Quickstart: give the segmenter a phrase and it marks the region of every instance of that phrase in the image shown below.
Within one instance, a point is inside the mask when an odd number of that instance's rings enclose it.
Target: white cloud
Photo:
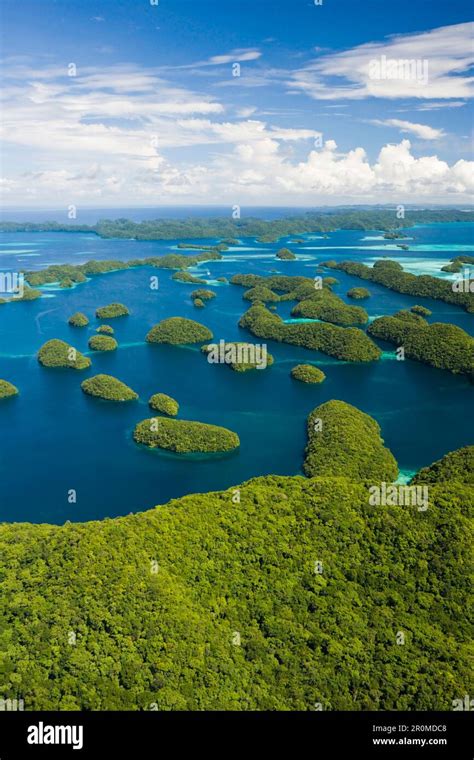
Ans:
[[[391,98],[450,99],[472,97],[474,78],[468,76],[469,69],[473,64],[472,39],[474,26],[471,22],[438,28],[417,34],[395,35],[382,42],[373,42],[361,45],[344,52],[321,56],[304,68],[293,73],[288,83],[293,89],[297,88],[315,99],[359,99],[368,97]],[[388,61],[404,62],[415,61],[416,67],[402,65],[390,70],[387,65]],[[379,74],[384,74],[386,78],[374,78],[377,72],[374,61],[385,65],[383,69],[379,68]]]
[[[385,126],[398,128],[402,132],[411,133],[424,140],[437,140],[446,135],[443,129],[437,129],[430,126],[397,119],[387,119],[385,120],[371,120],[370,123],[380,126]]]

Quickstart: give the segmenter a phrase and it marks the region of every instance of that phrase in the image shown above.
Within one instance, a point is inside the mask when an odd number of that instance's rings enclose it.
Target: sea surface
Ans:
[[[370,264],[385,255],[397,260],[410,272],[451,278],[439,269],[458,253],[474,252],[472,223],[420,225],[407,229],[409,251],[402,251],[376,231],[336,231],[325,240],[320,234],[304,235],[304,245],[290,244],[291,237],[274,244],[260,244],[248,237],[225,253],[221,261],[205,262],[188,270],[204,279],[218,295],[204,310],[195,309],[189,295],[196,286],[172,281],[173,271],[144,267],[97,276],[73,289],[43,288],[45,297],[30,303],[7,304],[0,307],[0,378],[13,382],[20,389],[20,396],[0,402],[2,429],[0,459],[0,520],[60,523],[113,517],[147,509],[184,494],[229,488],[252,477],[271,473],[285,475],[300,474],[305,448],[307,414],[328,399],[343,399],[374,417],[381,426],[383,438],[399,462],[402,479],[454,449],[473,443],[474,387],[464,378],[409,360],[397,362],[393,346],[384,343],[382,360],[368,364],[345,363],[303,348],[268,342],[276,363],[266,370],[235,374],[228,366],[209,364],[198,346],[155,346],[144,343],[147,331],[161,319],[172,316],[191,317],[209,326],[216,340],[257,340],[238,327],[238,320],[249,304],[242,299],[244,288],[215,281],[239,272],[266,275],[274,272],[315,277],[318,264],[326,259],[355,260]],[[175,251],[178,241],[138,242],[131,240],[102,240],[93,234],[65,233],[9,233],[0,235],[0,271],[37,270],[56,263],[83,263],[90,259],[134,259]],[[153,415],[146,402],[157,391],[172,395],[180,404],[179,418],[219,424],[237,432],[242,442],[239,451],[223,456],[185,456],[146,450],[133,443],[132,434],[136,422]],[[474,316],[452,305],[397,294],[375,284],[368,284],[373,297],[361,303],[372,319],[420,303],[434,311],[429,321],[451,322],[474,334]],[[92,367],[84,372],[45,369],[38,364],[35,353],[50,338],[64,339],[92,358]],[[88,352],[87,341],[101,322],[94,317],[96,308],[115,301],[124,302],[132,312],[130,317],[111,320],[120,349],[111,353]],[[113,374],[140,394],[140,401],[121,405],[97,400],[82,394],[80,382],[97,373]],[[320,366],[328,377],[322,385],[308,387],[290,378],[291,367],[302,362]],[[335,292],[345,299],[348,288],[368,283],[337,271]],[[83,330],[69,327],[66,320],[77,310],[88,315],[91,324]],[[298,254],[298,261],[281,262],[274,257],[277,250],[285,244]],[[293,303],[282,303],[276,311],[288,320]],[[150,289],[150,277],[159,275],[159,290]],[[215,244],[212,239],[192,242]],[[76,501],[68,496],[74,489]]]

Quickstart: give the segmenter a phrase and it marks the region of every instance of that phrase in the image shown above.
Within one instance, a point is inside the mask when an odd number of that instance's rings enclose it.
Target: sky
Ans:
[[[473,200],[474,176],[472,157],[473,33],[471,3],[460,0],[149,0],[2,0],[0,7],[1,109],[0,122],[1,156],[0,186],[3,206],[43,208],[74,205],[108,207],[205,204],[214,205],[298,206],[385,203],[471,204]]]

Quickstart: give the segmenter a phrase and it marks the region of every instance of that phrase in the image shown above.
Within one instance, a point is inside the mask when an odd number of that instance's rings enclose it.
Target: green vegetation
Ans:
[[[353,406],[342,401],[332,400],[319,405],[308,417],[308,442],[303,470],[307,476],[341,477],[356,481],[392,482],[398,477],[398,467],[395,459],[389,450],[383,446],[383,441],[380,436],[380,427],[374,419]]]
[[[351,275],[380,284],[396,292],[419,297],[427,297],[460,306],[470,313],[474,312],[474,293],[453,291],[451,282],[428,275],[416,275],[405,272],[398,262],[387,259],[380,259],[371,267],[361,263],[349,261],[341,262],[329,261],[325,262],[325,266],[334,269],[343,271]]]
[[[163,393],[156,393],[149,400],[149,406],[153,410],[173,417],[177,415],[179,410],[179,405],[177,401],[171,397]]]
[[[43,293],[39,290],[31,288],[25,285],[24,288],[23,295],[20,299],[19,297],[9,299],[5,299],[5,301],[11,303],[26,302],[35,300],[42,297]]]
[[[51,339],[44,344],[40,349],[38,353],[38,360],[44,367],[59,368],[70,368],[80,370],[85,369],[91,366],[91,360],[64,341],[57,339]]]
[[[205,304],[203,300],[199,298],[195,298],[194,300],[193,298],[193,305],[197,308],[205,308]]]
[[[201,289],[194,290],[191,294],[192,300],[199,299],[202,301],[206,301],[215,298],[216,294],[215,292],[210,290],[201,288]]]
[[[225,452],[235,449],[241,444],[237,434],[225,428],[194,421],[174,420],[163,418],[152,418],[144,420],[137,424],[133,435],[135,442],[154,448],[160,448],[170,450],[179,453],[192,453]]]
[[[227,342],[221,341],[220,344],[206,344],[200,350],[207,355],[209,363],[224,364],[228,366],[233,370],[239,372],[244,372],[256,369],[260,371],[270,366],[274,363],[274,358],[265,347],[246,342]]]
[[[291,314],[294,317],[317,319],[344,326],[349,326],[355,324],[360,324],[365,325],[368,320],[368,314],[361,306],[352,306],[347,304],[329,289],[324,287],[318,290],[313,288],[310,297],[301,301],[292,309]]]
[[[5,380],[0,379],[0,399],[3,399],[17,395],[19,392],[17,388],[11,383]]]
[[[80,312],[76,312],[68,319],[68,324],[74,327],[84,327],[89,324],[89,320],[86,315]]]
[[[459,327],[446,323],[438,323],[428,324],[423,317],[408,311],[403,310],[390,317],[381,317],[373,321],[367,331],[372,336],[404,347],[406,357],[417,360],[434,367],[448,370],[454,373],[466,374],[474,379],[474,339]]]
[[[297,258],[295,254],[287,248],[281,248],[276,254],[276,258],[283,260],[294,260]]]
[[[90,349],[96,351],[112,351],[118,349],[118,344],[116,340],[112,337],[108,335],[94,335],[89,339],[88,344]]]
[[[26,710],[228,710],[311,711],[318,700],[324,710],[385,711],[452,711],[453,699],[469,693],[471,633],[467,612],[471,591],[466,573],[472,552],[469,510],[473,505],[473,489],[458,482],[430,485],[430,507],[424,514],[410,507],[370,506],[368,492],[348,454],[335,473],[316,478],[271,476],[255,478],[238,486],[239,504],[232,500],[237,489],[189,495],[149,511],[114,519],[57,526],[41,524],[1,524],[0,529],[1,574],[5,591],[0,598],[0,619],[9,622],[0,629],[0,644],[4,659],[1,680],[2,698],[23,698]],[[349,418],[364,436],[355,443],[354,456],[359,463],[372,425]],[[406,632],[406,646],[396,645],[399,630]],[[340,451],[330,442],[324,461]],[[391,475],[391,467],[379,466],[376,476]],[[74,647],[67,642],[70,630],[77,634]],[[235,646],[235,631],[240,633],[240,646]],[[382,449],[374,443],[382,463]]]
[[[195,321],[186,318],[178,317],[173,317],[162,320],[149,331],[146,337],[146,341],[151,343],[184,344],[205,342],[212,339],[213,335],[211,331],[203,325]]]
[[[299,236],[306,233],[324,233],[340,229],[367,230],[378,230],[385,231],[394,227],[398,230],[419,224],[474,221],[474,211],[452,209],[407,209],[403,220],[395,219],[395,209],[351,209],[339,211],[312,212],[270,220],[248,217],[236,220],[222,217],[210,218],[195,217],[184,220],[170,219],[148,220],[137,223],[123,218],[112,220],[99,220],[94,226],[61,224],[56,222],[35,223],[31,222],[1,222],[0,231],[9,232],[45,232],[58,231],[95,233],[102,238],[121,238],[141,240],[163,240],[211,238],[229,238],[256,237],[263,241],[273,242],[283,237]]]
[[[108,335],[112,335],[114,334],[114,330],[112,326],[108,325],[100,325],[96,330],[97,333],[103,333]]]
[[[369,298],[371,294],[369,290],[365,288],[361,287],[353,287],[347,292],[347,296],[357,300]]]
[[[410,308],[411,312],[418,315],[425,317],[427,317],[432,315],[432,311],[423,306],[419,305],[415,305]]]
[[[338,278],[330,277],[326,277],[324,278],[323,279],[323,284],[328,287],[331,288],[334,286],[339,284],[339,280],[336,279]]]
[[[357,328],[344,328],[325,323],[319,323],[285,324],[281,318],[267,309],[262,303],[256,303],[242,316],[239,322],[239,326],[249,330],[256,337],[303,346],[309,349],[318,350],[344,361],[372,361],[380,358],[381,352],[374,342],[362,331]]]
[[[206,284],[206,281],[193,275],[188,272],[184,271],[178,271],[173,274],[171,279],[186,283],[201,284]]]
[[[318,384],[324,381],[326,377],[325,373],[315,366],[307,364],[301,364],[294,367],[291,371],[291,377],[299,381],[310,384],[318,383]]]
[[[120,317],[124,316],[128,316],[130,313],[127,307],[120,303],[112,303],[108,305],[97,309],[96,313],[96,317],[100,319],[107,319]]]
[[[244,299],[254,302],[256,301],[267,302],[276,302],[280,301],[280,297],[273,291],[269,288],[263,285],[256,285],[245,292],[243,296]]]
[[[430,466],[421,469],[414,477],[411,481],[411,484],[430,483],[428,484],[453,482],[474,485],[474,446],[467,446],[447,454]]]
[[[441,267],[441,271],[455,273],[461,272],[465,265],[474,265],[474,257],[466,254],[462,254],[452,259],[450,264]]]
[[[85,393],[105,400],[122,402],[134,400],[138,399],[138,394],[125,384],[116,378],[106,374],[99,374],[85,380],[81,383],[81,388]]]
[[[227,277],[223,276],[221,277],[216,278],[217,283],[218,282],[221,282],[227,284],[228,284],[228,280]]]

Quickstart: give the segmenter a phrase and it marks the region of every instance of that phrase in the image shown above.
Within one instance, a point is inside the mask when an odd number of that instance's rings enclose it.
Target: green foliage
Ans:
[[[212,339],[213,335],[211,331],[203,325],[195,321],[186,318],[178,317],[171,317],[161,321],[152,328],[148,333],[146,337],[146,341],[152,343],[182,344],[197,343],[203,342]]]
[[[276,258],[283,260],[294,260],[297,258],[295,254],[287,248],[281,248],[276,254]]]
[[[349,326],[355,324],[366,324],[368,320],[368,315],[366,311],[359,306],[352,306],[347,304],[329,289],[324,287],[321,289],[312,289],[310,297],[299,302],[291,311],[291,315],[295,317],[318,319],[340,325],[345,326]]]
[[[445,280],[427,275],[416,275],[405,272],[398,262],[384,259],[380,259],[371,267],[361,263],[349,261],[341,262],[329,261],[324,263],[326,267],[343,271],[351,275],[380,284],[396,292],[419,297],[427,297],[463,307],[468,312],[474,312],[474,293],[453,291],[452,283]]]
[[[59,368],[71,368],[79,370],[85,369],[91,366],[91,360],[80,352],[64,341],[57,339],[51,339],[44,344],[40,349],[38,353],[38,360],[44,367]]]
[[[18,388],[11,383],[5,380],[0,379],[0,399],[4,399],[13,396],[18,395]]]
[[[112,335],[114,334],[114,330],[112,326],[108,325],[100,325],[96,330],[97,333],[103,333],[108,335]]]
[[[96,317],[100,319],[107,319],[120,317],[129,315],[130,313],[127,307],[120,303],[112,303],[108,305],[97,309],[96,313]]]
[[[184,271],[178,271],[173,274],[171,279],[186,283],[201,284],[205,284],[206,281],[193,275],[188,272]]]
[[[371,294],[369,290],[365,288],[361,287],[354,287],[347,292],[347,296],[356,300],[369,298]]]
[[[223,427],[187,420],[174,420],[163,418],[152,418],[144,420],[137,424],[133,435],[135,442],[154,448],[160,448],[170,450],[179,453],[190,453],[225,452],[235,449],[241,444],[237,434]]]
[[[210,290],[201,288],[201,289],[194,290],[191,294],[191,299],[199,299],[203,301],[210,300],[216,297],[216,293]]]
[[[463,330],[455,325],[444,323],[438,323],[428,324],[423,317],[408,311],[400,311],[392,317],[382,317],[375,320],[368,328],[368,333],[377,338],[382,339],[403,347],[406,356],[437,368],[446,369],[454,373],[459,373],[474,377],[474,339]]]
[[[291,377],[302,382],[311,384],[324,382],[326,376],[324,372],[315,366],[307,364],[301,364],[292,368],[291,373]]]
[[[112,351],[117,349],[118,345],[117,341],[112,337],[108,335],[94,335],[89,339],[88,344],[90,349],[96,351]]]
[[[148,402],[151,409],[153,410],[173,417],[177,415],[179,410],[179,405],[177,401],[171,397],[163,393],[159,393],[152,395]]]
[[[281,298],[269,288],[263,285],[256,285],[245,292],[243,296],[244,299],[254,302],[254,301],[269,302],[278,302]]]
[[[470,692],[470,628],[466,613],[471,591],[466,571],[471,559],[470,527],[466,511],[473,502],[472,490],[457,483],[430,487],[430,509],[421,515],[416,509],[370,506],[365,485],[344,479],[269,476],[252,479],[239,487],[240,504],[232,503],[233,490],[186,496],[144,513],[99,521],[63,525],[1,524],[0,551],[3,592],[0,598],[2,669],[0,679],[1,698],[24,698],[25,710],[142,710],[241,711],[311,711],[319,701],[325,710],[383,711],[452,710],[452,700]],[[395,644],[399,630],[406,632],[406,646]],[[241,646],[233,645],[235,631],[241,634]],[[75,632],[75,646],[68,642],[68,632]]]
[[[89,324],[89,320],[86,315],[80,312],[76,312],[68,319],[68,324],[74,327],[84,327]]]
[[[430,466],[421,469],[414,477],[410,484],[431,483],[429,484],[452,482],[474,485],[474,446],[467,446],[447,454]]]
[[[194,300],[193,298],[193,305],[197,308],[205,308],[205,304],[203,300],[199,298],[195,298]]]
[[[307,428],[308,441],[303,469],[307,476],[345,477],[353,481],[381,481],[390,482],[396,480],[398,473],[398,467],[395,459],[391,453],[383,444],[378,423],[371,417],[344,401],[332,400],[319,405],[309,416]]]
[[[106,400],[123,402],[138,399],[138,394],[125,384],[116,378],[106,374],[99,374],[83,381],[81,385],[82,390],[87,394]]]
[[[247,342],[227,342],[221,341],[220,344],[210,344],[202,346],[201,351],[207,355],[209,363],[224,364],[228,366],[233,370],[239,372],[244,372],[256,369],[260,371],[270,366],[274,363],[274,359],[272,355],[263,347]],[[263,354],[263,348],[266,350]]]
[[[431,316],[432,315],[432,311],[423,306],[419,305],[415,305],[410,308],[411,312],[418,315],[425,317]]]
[[[242,316],[239,322],[239,326],[249,330],[252,334],[260,338],[302,346],[312,350],[317,350],[345,361],[372,361],[380,358],[381,351],[367,335],[357,328],[344,328],[324,323],[285,324],[281,318],[267,309],[262,303],[256,303]]]

